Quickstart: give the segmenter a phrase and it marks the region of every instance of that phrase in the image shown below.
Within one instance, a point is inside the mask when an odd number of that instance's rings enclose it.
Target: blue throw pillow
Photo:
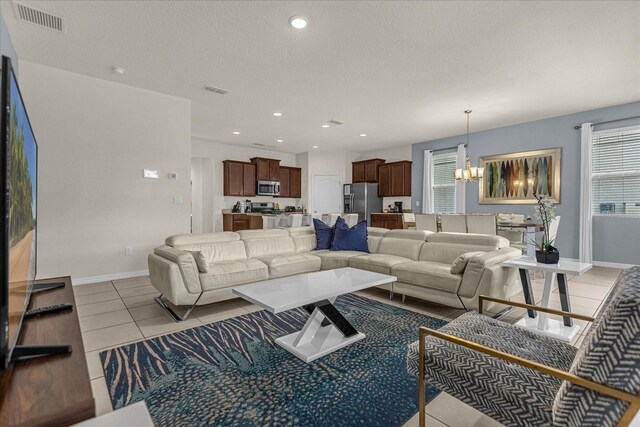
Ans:
[[[340,225],[336,224],[331,250],[336,251],[344,250],[355,251],[368,252],[367,235],[367,222],[363,221],[350,228],[343,221]]]
[[[316,250],[325,249],[331,249],[332,244],[334,237],[335,229],[340,226],[346,226],[344,219],[340,217],[338,217],[335,224],[333,226],[329,226],[325,223],[319,219],[313,218],[314,227],[316,236]]]

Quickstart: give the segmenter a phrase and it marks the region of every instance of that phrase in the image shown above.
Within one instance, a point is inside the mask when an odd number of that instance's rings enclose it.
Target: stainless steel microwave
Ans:
[[[276,181],[257,181],[257,196],[280,196],[280,182]]]

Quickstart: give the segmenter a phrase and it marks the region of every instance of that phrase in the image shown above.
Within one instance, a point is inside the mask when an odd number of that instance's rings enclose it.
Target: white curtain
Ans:
[[[592,263],[592,123],[583,123],[581,127],[581,165],[580,188],[580,238],[579,257],[582,262]]]
[[[466,213],[465,192],[465,183],[462,181],[456,181],[455,188],[455,205],[457,213]],[[466,167],[466,148],[464,144],[459,144],[457,150],[456,165],[456,169],[460,169],[464,170]]]
[[[433,152],[425,149],[424,154],[424,161],[423,184],[422,211],[422,213],[433,213],[434,209],[433,180]]]

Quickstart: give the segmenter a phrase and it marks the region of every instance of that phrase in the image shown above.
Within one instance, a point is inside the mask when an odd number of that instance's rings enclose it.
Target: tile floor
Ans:
[[[147,276],[131,279],[77,286],[74,290],[87,361],[98,415],[106,413],[112,410],[99,358],[100,351],[110,348],[193,327],[226,319],[258,310],[256,306],[240,299],[196,307],[187,321],[176,323],[156,304],[153,298],[158,295]],[[595,267],[584,275],[569,278],[569,288],[573,312],[594,316],[621,270]],[[441,393],[427,405],[428,426],[500,426],[501,424],[445,393]],[[372,289],[358,293],[376,300],[446,320],[452,320],[465,311],[447,307],[408,297],[403,305],[399,294],[391,301],[388,292],[380,289]],[[537,303],[541,300],[544,279],[533,279],[532,286]],[[503,321],[514,322],[524,315],[524,309],[515,309],[503,317]],[[552,295],[552,308],[560,308],[557,286]],[[586,329],[583,328],[572,344],[578,345],[582,342]],[[418,426],[417,414],[405,426]],[[524,301],[521,293],[513,299]]]

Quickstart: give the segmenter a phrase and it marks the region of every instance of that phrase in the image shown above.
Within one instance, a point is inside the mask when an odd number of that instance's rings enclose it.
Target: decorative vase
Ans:
[[[555,247],[551,247],[549,251],[536,250],[536,260],[541,263],[548,264],[557,264],[559,261],[559,251]]]

